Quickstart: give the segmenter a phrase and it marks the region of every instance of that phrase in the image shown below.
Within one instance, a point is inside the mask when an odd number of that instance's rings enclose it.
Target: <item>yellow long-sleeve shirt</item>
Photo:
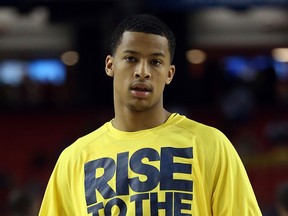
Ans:
[[[55,167],[48,184],[39,214],[41,216],[124,215],[132,216],[145,215],[157,215],[176,216],[180,215],[207,216],[215,215],[224,216],[256,216],[261,215],[254,193],[243,165],[235,149],[226,137],[217,129],[198,123],[174,112],[163,125],[150,129],[134,132],[125,132],[115,129],[109,121],[93,132],[81,138],[62,152]]]

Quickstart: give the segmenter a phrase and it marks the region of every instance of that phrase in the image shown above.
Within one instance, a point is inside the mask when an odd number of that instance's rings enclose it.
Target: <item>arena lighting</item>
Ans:
[[[0,83],[1,83],[12,86],[19,86],[23,82],[25,75],[26,62],[18,60],[12,59],[10,60],[5,60],[0,62]]]
[[[189,62],[193,64],[201,64],[205,61],[207,56],[205,52],[201,50],[197,49],[191,49],[193,50],[188,50],[186,53],[186,57],[188,61]]]
[[[282,62],[288,62],[288,48],[276,48],[272,50],[272,56],[275,61]]]
[[[34,59],[28,63],[27,72],[27,76],[33,81],[42,84],[47,84],[60,85],[64,84],[64,83],[66,79],[66,71],[65,66],[60,60],[56,59]]]
[[[64,64],[68,66],[72,66],[78,63],[79,59],[79,53],[75,51],[68,51],[66,52],[61,55],[61,59]]]

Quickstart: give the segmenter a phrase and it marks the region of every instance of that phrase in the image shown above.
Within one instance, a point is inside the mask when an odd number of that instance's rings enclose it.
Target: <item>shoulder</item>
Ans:
[[[217,156],[230,154],[232,152],[236,153],[234,147],[225,134],[222,131],[215,127],[204,124],[188,118],[184,116],[179,116],[183,119],[174,125],[179,129],[179,134],[183,135],[192,141],[195,151],[202,154],[210,155],[209,158],[213,160]]]
[[[223,132],[216,128],[212,126],[205,124],[199,122],[188,118],[184,116],[179,115],[180,119],[181,118],[175,126],[187,131],[187,132],[192,134],[195,137],[197,137],[206,141],[217,141],[221,140],[226,142],[227,141],[228,141],[227,137],[223,134]]]
[[[73,143],[64,149],[61,154],[59,158],[63,163],[63,161],[72,162],[76,160],[83,151],[84,150],[91,144],[98,140],[107,132],[106,127],[106,123],[99,128],[79,138]]]

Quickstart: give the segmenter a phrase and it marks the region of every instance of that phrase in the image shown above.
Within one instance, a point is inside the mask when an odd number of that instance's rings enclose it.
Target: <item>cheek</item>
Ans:
[[[169,83],[166,81],[170,80],[168,79],[168,75],[167,74],[165,75],[162,74],[162,76],[158,77],[158,82],[160,87],[161,86],[162,87],[163,85],[163,87],[167,84]]]
[[[123,91],[127,90],[129,83],[129,82],[128,78],[123,76],[118,76],[120,75],[116,74],[114,76],[114,88],[119,92],[125,92]]]
[[[160,94],[163,93],[166,83],[165,84],[166,80],[166,79],[162,77],[163,78],[158,78],[156,82],[155,83],[154,87],[156,91]]]
[[[118,91],[122,89],[120,88],[123,88],[124,84],[122,80],[118,78],[116,77],[118,76],[114,76],[114,88],[118,90]]]

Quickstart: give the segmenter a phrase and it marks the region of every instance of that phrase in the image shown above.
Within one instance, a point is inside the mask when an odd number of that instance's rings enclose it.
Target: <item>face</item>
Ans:
[[[175,67],[170,64],[170,55],[168,47],[168,40],[164,37],[158,35],[135,32],[124,32],[122,40],[113,57],[109,55],[106,59],[106,71],[107,75],[113,77],[114,83],[114,106],[120,109],[127,108],[136,111],[143,111],[161,106],[163,107],[163,93],[165,85],[170,83],[172,81],[175,71]]]

